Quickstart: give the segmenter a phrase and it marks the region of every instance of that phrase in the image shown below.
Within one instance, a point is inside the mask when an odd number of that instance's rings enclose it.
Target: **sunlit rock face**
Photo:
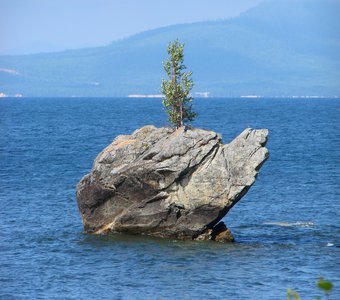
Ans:
[[[86,175],[77,185],[77,200],[84,227],[86,233],[95,233],[122,232],[134,234],[143,234],[167,238],[226,241],[232,241],[233,237],[225,225],[220,221],[227,213],[245,194],[254,182],[258,171],[269,155],[265,145],[267,141],[268,130],[264,129],[258,130],[246,129],[229,144],[222,144],[220,135],[212,131],[182,128],[175,130],[171,128],[157,128],[153,126],[146,126],[137,130],[131,135],[120,135],[96,157],[90,174]]]

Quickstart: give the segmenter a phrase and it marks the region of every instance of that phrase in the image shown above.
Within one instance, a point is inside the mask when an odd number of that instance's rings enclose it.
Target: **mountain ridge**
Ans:
[[[59,52],[16,56],[0,56],[0,93],[12,95],[18,93],[28,96],[124,96],[131,94],[160,94],[160,80],[165,77],[161,64],[166,58],[166,47],[170,41],[178,38],[185,43],[185,64],[194,72],[195,92],[210,92],[211,96],[232,96],[250,95],[273,96],[304,95],[318,95],[329,96],[340,95],[340,34],[337,8],[340,8],[339,2],[334,0],[319,1],[315,0],[279,0],[265,2],[236,17],[224,20],[210,21],[173,25],[142,32],[121,40],[115,41],[106,46]],[[20,75],[1,71],[2,69],[14,70]]]

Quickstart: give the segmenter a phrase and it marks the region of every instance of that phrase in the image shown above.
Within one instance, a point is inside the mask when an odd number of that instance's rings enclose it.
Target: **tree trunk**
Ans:
[[[180,105],[180,127],[184,126],[183,125],[183,103],[181,100]]]
[[[174,96],[175,105],[174,105],[176,116],[176,127],[177,129],[182,126],[183,126],[183,105],[177,97],[176,92],[175,93],[173,96]],[[172,64],[172,78],[173,86],[175,87],[175,91],[178,89],[177,88],[177,83],[174,64]]]

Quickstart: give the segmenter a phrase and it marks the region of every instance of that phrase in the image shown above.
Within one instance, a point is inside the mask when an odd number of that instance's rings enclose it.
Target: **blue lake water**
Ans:
[[[0,101],[0,299],[285,299],[287,288],[297,289],[305,300],[322,294],[314,284],[321,275],[335,284],[331,299],[340,299],[340,243],[339,192],[340,176],[340,99],[196,99],[194,108],[200,113],[194,126],[210,129],[222,133],[225,144],[247,127],[268,128],[270,132],[268,147],[271,156],[262,168],[255,184],[241,201],[230,212],[224,220],[236,238],[235,244],[221,244],[210,242],[188,242],[122,235],[98,236],[84,235],[75,197],[75,186],[82,176],[89,172],[95,156],[119,134],[127,134],[146,124],[166,126],[166,117],[159,99],[1,99]],[[279,225],[272,222],[286,222]]]

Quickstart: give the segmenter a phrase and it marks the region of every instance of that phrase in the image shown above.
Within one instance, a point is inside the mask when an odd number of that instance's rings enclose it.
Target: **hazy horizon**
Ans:
[[[181,16],[191,24],[166,26],[167,20],[159,21],[161,17],[154,18],[162,28],[150,31],[137,25],[137,20],[131,28],[141,33],[105,46],[102,42],[99,48],[86,48],[79,44],[78,50],[59,52],[71,48],[67,40],[73,41],[74,31],[64,29],[68,22],[52,22],[50,17],[46,16],[47,24],[55,24],[54,28],[41,28],[40,34],[48,32],[52,40],[62,36],[67,48],[51,47],[52,53],[46,55],[0,56],[0,68],[1,94],[6,95],[41,96],[124,96],[134,94],[159,94],[160,79],[164,76],[162,62],[166,57],[166,48],[169,42],[177,38],[186,45],[185,55],[187,67],[193,71],[195,84],[194,92],[211,96],[304,96],[339,96],[339,14],[340,2],[336,0],[268,0],[234,18],[220,20],[216,22],[206,21],[194,22],[199,16],[199,9],[196,16]],[[96,36],[98,25],[94,19],[101,15],[93,4],[93,19],[88,17],[74,23],[77,28],[88,34],[88,38],[97,41],[108,36],[105,32]],[[139,20],[145,20],[145,26],[152,27],[147,16],[135,8],[130,10],[137,14],[142,14]],[[127,29],[122,26],[116,32],[127,33]],[[58,30],[66,34],[53,34],[52,30]],[[80,35],[76,35],[79,43],[85,39]],[[32,40],[37,34],[26,36]],[[166,9],[163,14],[172,17]],[[28,29],[35,25],[27,22]],[[123,18],[124,22],[135,18]],[[230,1],[227,11],[231,13]],[[102,26],[108,30],[113,26]],[[87,29],[92,26],[93,34]],[[82,21],[88,23],[84,28]],[[41,48],[38,52],[48,51]],[[79,20],[73,15],[72,20]],[[13,34],[13,41],[18,40]],[[211,15],[217,13],[210,10]],[[72,3],[73,7],[78,0]]]
[[[203,0],[189,0],[182,4],[180,0],[154,2],[150,0],[142,1],[132,0],[128,2],[103,0],[98,1],[88,0],[77,0],[71,1],[63,0],[56,2],[52,0],[0,0],[0,7],[0,55],[11,55],[30,54],[44,52],[52,52],[89,47],[104,46],[114,41],[122,39],[141,32],[171,25],[203,21],[225,19],[234,17],[265,0],[245,0],[241,1],[231,0],[227,1],[217,0],[208,3]]]

